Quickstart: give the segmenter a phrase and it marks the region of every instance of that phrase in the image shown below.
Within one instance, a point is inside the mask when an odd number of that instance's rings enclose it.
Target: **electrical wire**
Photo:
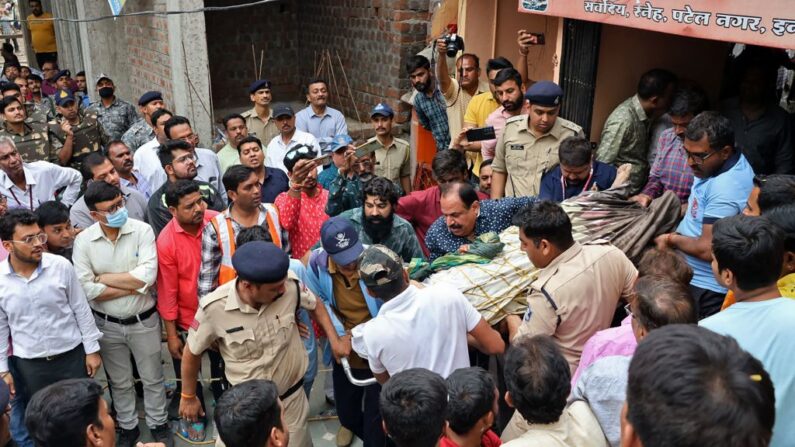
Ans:
[[[204,7],[187,10],[171,10],[159,11],[153,10],[125,13],[121,13],[117,15],[108,15],[83,19],[75,19],[59,17],[35,19],[33,20],[38,22],[44,21],[75,23],[81,23],[96,22],[106,20],[129,17],[150,16],[164,16],[227,11],[252,7],[274,2],[279,0],[259,0],[252,2],[226,6],[216,6]],[[19,18],[18,22],[28,22],[28,20]]]

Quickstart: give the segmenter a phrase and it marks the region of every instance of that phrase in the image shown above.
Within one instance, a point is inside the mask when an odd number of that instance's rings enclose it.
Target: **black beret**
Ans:
[[[532,85],[527,91],[525,97],[530,103],[544,107],[554,107],[559,106],[563,95],[563,91],[556,83],[549,81],[539,81]]]
[[[155,91],[148,91],[142,95],[139,99],[138,104],[140,106],[144,106],[153,101],[158,100],[162,100],[162,96],[161,92]]]
[[[261,241],[253,241],[245,244],[236,250],[232,258],[232,264],[240,279],[260,284],[269,283],[274,283],[282,280],[286,277],[289,267],[289,258],[287,254],[275,245],[273,243]]]
[[[259,90],[264,88],[267,89],[271,89],[271,85],[270,81],[263,79],[262,79],[254,81],[248,88],[249,94],[252,94]]]

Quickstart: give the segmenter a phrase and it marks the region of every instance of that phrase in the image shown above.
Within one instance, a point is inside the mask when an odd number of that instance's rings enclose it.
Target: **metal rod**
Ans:
[[[351,368],[349,361],[347,357],[343,357],[339,360],[343,368],[344,372],[351,384],[362,387],[373,385],[378,383],[375,378],[365,379],[363,380],[357,379],[353,376]]]

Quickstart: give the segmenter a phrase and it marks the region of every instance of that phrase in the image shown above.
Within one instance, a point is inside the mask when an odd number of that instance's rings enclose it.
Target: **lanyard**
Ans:
[[[560,182],[561,182],[562,194],[562,201],[567,199],[566,198],[565,176],[561,173]],[[583,186],[582,191],[586,191],[592,179],[593,175],[593,165],[591,165],[589,176]]]
[[[29,196],[30,208],[28,208],[32,211],[34,210],[33,201],[33,196],[32,192],[33,188],[34,185],[28,185],[28,192]],[[24,206],[17,197],[12,188],[8,188],[11,193],[14,199],[19,207],[24,207]]]

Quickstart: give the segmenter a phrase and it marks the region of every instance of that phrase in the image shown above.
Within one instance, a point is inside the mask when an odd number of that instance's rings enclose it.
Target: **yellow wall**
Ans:
[[[613,109],[625,99],[635,94],[640,76],[646,71],[653,68],[665,68],[684,78],[696,81],[708,94],[713,105],[717,100],[726,58],[730,45],[723,42],[692,38],[611,25],[603,25],[597,74],[591,135],[591,140],[598,141],[604,121]]]

